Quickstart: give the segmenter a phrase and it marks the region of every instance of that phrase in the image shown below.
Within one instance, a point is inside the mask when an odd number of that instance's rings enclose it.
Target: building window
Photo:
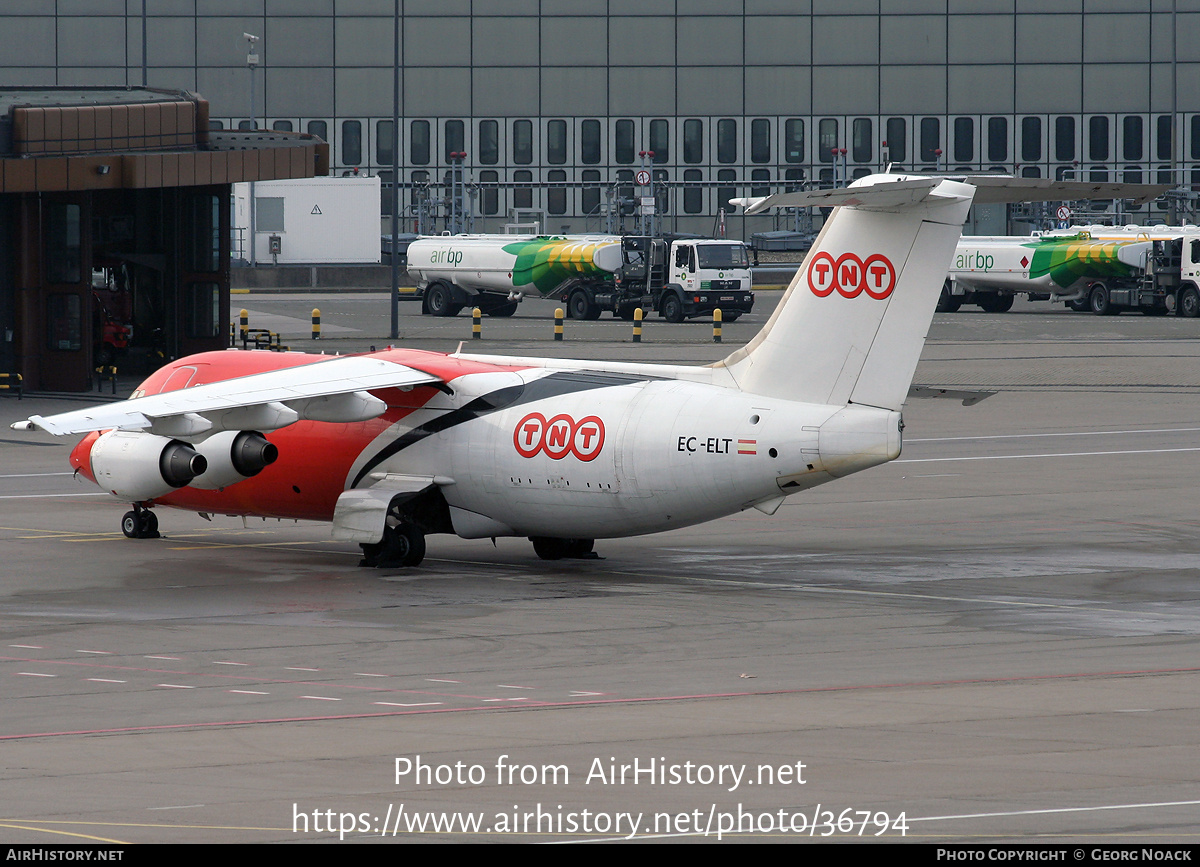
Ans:
[[[1168,115],[1159,115],[1156,119],[1156,159],[1163,160],[1171,160],[1172,150],[1172,117]]]
[[[1142,160],[1144,148],[1143,141],[1143,120],[1141,116],[1130,115],[1123,118],[1122,125],[1122,136],[1123,142],[1122,146],[1123,160]]]
[[[988,142],[987,146],[988,158],[989,162],[1005,162],[1008,158],[1008,144],[1007,117],[989,117],[988,122]]]
[[[190,338],[212,338],[220,336],[221,310],[219,285],[217,283],[205,282],[189,284],[186,291],[185,322],[185,331]]]
[[[393,143],[394,145],[393,126],[392,120],[379,120],[376,126],[376,165],[392,165],[394,160]]]
[[[856,162],[870,162],[873,158],[873,125],[870,118],[854,118],[852,125],[852,159]]]
[[[47,332],[48,346],[49,350],[76,351],[82,348],[82,306],[80,296],[74,293],[54,293],[47,296]]]
[[[328,141],[328,126],[326,121],[322,120],[311,120],[307,122],[306,130],[308,134],[317,136],[323,140]]]
[[[886,121],[886,141],[888,149],[888,157],[892,162],[902,163],[907,160],[907,122],[905,118],[893,117]]]
[[[584,184],[581,195],[581,205],[584,215],[591,215],[598,212],[600,203],[600,172],[596,170],[584,170],[581,174],[581,179]]]
[[[499,161],[499,125],[497,120],[481,120],[479,124],[479,163],[485,165],[496,165]]]
[[[806,178],[806,174],[804,169],[788,169],[784,171],[785,188],[784,192],[794,192],[799,191],[802,187]]]
[[[547,125],[547,148],[546,157],[548,163],[560,165],[567,162],[567,128],[565,120],[550,120]]]
[[[717,156],[718,162],[728,164],[737,162],[737,121],[733,119],[720,119],[717,125]]]
[[[1076,157],[1075,120],[1074,116],[1060,116],[1055,119],[1055,159],[1062,162],[1073,161]]]
[[[465,122],[461,120],[446,120],[444,127],[444,159],[449,162],[453,153],[461,153],[465,151]]]
[[[221,231],[220,226],[220,197],[196,193],[189,203],[189,223],[186,240],[187,248],[186,268],[194,272],[216,272],[220,270]]]
[[[547,210],[550,215],[564,215],[567,211],[566,171],[560,169],[548,171],[547,180],[552,184],[561,184],[561,186],[550,186],[547,190]]]
[[[582,163],[591,165],[599,164],[601,160],[601,126],[599,120],[590,119],[582,121],[581,128],[581,135],[580,146]]]
[[[954,121],[954,141],[953,158],[955,162],[964,163],[974,162],[974,119],[970,117],[956,117]]]
[[[751,179],[755,186],[752,186],[750,195],[754,197],[764,197],[771,194],[769,183],[771,176],[770,169],[758,168],[751,171]]]
[[[703,210],[703,189],[700,185],[703,176],[701,171],[697,169],[686,169],[684,173],[683,211],[687,214],[700,214]]]
[[[615,127],[614,155],[616,164],[633,164],[635,147],[634,140],[634,121],[627,119],[617,120]]]
[[[802,119],[793,118],[785,121],[784,140],[784,153],[785,161],[789,163],[800,163],[804,161],[805,147],[805,125]]]
[[[520,184],[527,184],[532,182],[532,172],[528,170],[519,170],[513,172],[513,181],[519,185],[515,187],[513,193],[513,204],[515,208],[529,209],[533,207],[533,191],[531,186],[520,186]]]
[[[770,139],[771,129],[770,119],[760,118],[752,120],[751,127],[751,161],[755,163],[769,163],[771,158],[771,143]]]
[[[1108,118],[1099,114],[1094,117],[1088,117],[1088,160],[1108,160]]]
[[[927,117],[920,120],[920,161],[925,162],[938,162],[940,158],[940,121],[936,118]]]
[[[818,138],[819,158],[821,162],[829,163],[834,161],[834,151],[838,146],[838,120],[826,118],[819,121],[818,132]]]
[[[484,170],[479,172],[480,186],[480,203],[481,213],[486,216],[499,214],[499,203],[498,172],[494,170]]]
[[[77,204],[51,203],[46,206],[46,227],[45,244],[46,278],[49,283],[72,284],[81,282],[81,207]]]
[[[342,122],[342,163],[346,165],[359,165],[362,161],[362,125],[360,121],[354,120],[350,120]]]
[[[1126,166],[1122,179],[1123,183],[1130,184],[1143,184],[1143,172],[1139,166]]]
[[[730,200],[738,195],[737,188],[726,183],[736,181],[736,173],[734,169],[719,169],[717,175],[717,181],[727,184],[717,187],[718,203],[718,208],[724,210],[727,215],[731,215],[735,209],[731,204]]]
[[[669,122],[664,119],[655,119],[650,122],[650,150],[654,153],[653,161],[656,165],[670,162],[670,129]]]
[[[430,122],[423,120],[416,120],[411,123],[410,130],[410,162],[414,165],[429,165],[431,152],[430,133]]]
[[[683,155],[685,163],[696,164],[703,162],[703,122],[698,119],[689,119],[684,122],[683,143]]]
[[[669,176],[666,170],[657,169],[653,171],[653,180],[656,185],[655,189],[656,203],[657,208],[660,215],[668,214],[670,202],[669,195],[669,188],[667,185],[669,181]]]
[[[533,133],[531,120],[515,120],[513,124],[513,159],[516,164],[527,165],[533,163]]]
[[[272,129],[275,131],[281,131],[290,132],[294,131],[294,126],[292,120],[276,120],[272,122]]]
[[[1021,162],[1039,162],[1042,158],[1042,126],[1040,117],[1023,117],[1021,125]],[[1023,173],[1023,177],[1037,177],[1040,175],[1027,175]]]

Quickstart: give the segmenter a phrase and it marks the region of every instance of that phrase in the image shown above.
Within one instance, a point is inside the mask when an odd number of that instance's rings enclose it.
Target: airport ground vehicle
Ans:
[[[543,560],[588,556],[596,539],[637,535],[682,527],[752,508],[772,515],[786,497],[899,457],[903,430],[902,413],[950,258],[977,188],[971,182],[887,175],[864,178],[845,190],[787,193],[752,202],[748,210],[829,203],[836,209],[769,320],[752,341],[715,364],[699,366],[454,354],[398,349],[341,357],[240,350],[206,353],[172,362],[149,377],[130,400],[18,422],[13,429],[85,435],[69,457],[77,472],[134,506],[121,521],[126,537],[157,537],[155,508],[165,506],[202,513],[331,521],[334,538],[360,544],[366,566],[412,566],[421,563],[429,534],[448,533],[475,539],[525,535]],[[1096,197],[1158,195],[1163,188],[1089,184]],[[1012,190],[989,188],[988,200],[1048,193],[1016,182]]]
[[[1073,309],[1107,315],[1138,309],[1151,316],[1174,311],[1191,318],[1200,315],[1200,233],[1177,234],[1161,233],[1153,239],[1146,233],[1122,233],[1097,237],[1085,230],[1069,234],[1056,233],[1027,238],[1005,237],[965,237],[960,240],[939,301],[940,312],[952,312],[965,303],[975,303],[987,312],[1002,312],[1011,308],[1015,294],[1026,294],[1032,300],[1064,301]]]
[[[708,314],[720,307],[726,321],[733,321],[753,307],[747,248],[740,242],[682,238],[670,240],[641,236],[556,236],[460,235],[422,238],[408,248],[408,271],[423,293],[423,313],[451,317],[467,306],[476,306],[491,316],[510,316],[523,297],[539,297],[562,301],[570,318],[590,321],[606,311],[631,320],[637,308],[656,313],[673,322]]]

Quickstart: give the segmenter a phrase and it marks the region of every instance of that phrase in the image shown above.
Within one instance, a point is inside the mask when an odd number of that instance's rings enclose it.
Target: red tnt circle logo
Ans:
[[[894,290],[896,279],[895,268],[887,257],[881,254],[873,254],[865,260],[852,253],[844,253],[835,260],[829,252],[821,251],[814,256],[808,267],[807,280],[811,291],[819,297],[826,297],[836,291],[845,298],[852,299],[865,292],[869,297],[879,300],[887,298]]]
[[[514,448],[522,457],[531,458],[542,452],[554,460],[560,460],[571,454],[581,461],[587,462],[596,458],[603,447],[605,432],[602,420],[595,416],[589,416],[577,421],[567,414],[559,414],[548,421],[542,414],[534,412],[527,415],[518,422],[513,435]]]

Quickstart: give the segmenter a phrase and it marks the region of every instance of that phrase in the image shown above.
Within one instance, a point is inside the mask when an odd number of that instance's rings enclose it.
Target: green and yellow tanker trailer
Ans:
[[[1153,255],[1154,243],[1144,238],[1098,240],[1083,232],[1063,237],[964,236],[959,243],[939,301],[938,311],[953,312],[965,303],[977,303],[985,312],[1004,312],[1011,308],[1016,294],[1025,294],[1032,300],[1065,301],[1073,310],[1108,314],[1139,307],[1147,312],[1167,312],[1166,292],[1141,292]]]
[[[408,272],[422,293],[424,314],[454,317],[464,306],[476,306],[490,316],[510,316],[524,297],[537,297],[561,301],[573,319],[596,319],[604,310],[631,320],[637,308],[657,312],[670,321],[709,314],[719,306],[730,322],[752,308],[751,278],[745,245],[739,241],[682,239],[671,242],[643,236],[568,236],[448,235],[420,238],[408,247]]]

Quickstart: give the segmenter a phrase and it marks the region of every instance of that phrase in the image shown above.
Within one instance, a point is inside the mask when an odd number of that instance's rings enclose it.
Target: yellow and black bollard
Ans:
[[[239,318],[240,324],[240,339],[244,345],[248,338],[248,310],[244,308],[240,310]]]
[[[561,308],[556,308],[555,312],[554,339],[556,341],[563,341],[563,328],[564,310]]]
[[[312,337],[313,340],[318,340],[321,336],[321,314],[319,308],[314,308],[311,315]]]
[[[634,309],[634,318],[632,342],[637,343],[641,343],[642,331],[642,326],[644,315],[643,309],[640,306]]]
[[[722,312],[719,307],[713,310],[713,343],[722,343]]]
[[[482,333],[482,326],[481,322],[482,312],[480,307],[474,307],[472,313],[473,320],[472,325],[472,339],[481,339]]]

